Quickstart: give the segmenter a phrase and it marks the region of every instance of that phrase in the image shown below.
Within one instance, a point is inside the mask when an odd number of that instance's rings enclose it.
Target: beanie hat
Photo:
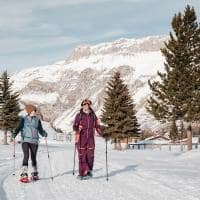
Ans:
[[[29,114],[33,111],[36,111],[36,107],[33,105],[29,104],[28,106],[27,104],[25,108],[27,113]]]
[[[88,104],[89,106],[92,105],[92,101],[88,99],[84,99],[81,104],[82,107],[84,104]]]

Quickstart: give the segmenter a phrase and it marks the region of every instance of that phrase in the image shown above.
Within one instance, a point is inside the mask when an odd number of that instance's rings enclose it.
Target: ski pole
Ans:
[[[76,153],[76,141],[74,147],[74,152],[73,165],[73,175],[75,175],[75,161],[76,157],[75,159]]]
[[[47,140],[46,136],[45,138],[45,142],[47,150],[48,157],[50,170],[51,172],[51,178],[53,182],[53,175],[51,163],[50,158],[48,147]]]
[[[75,175],[75,168],[76,154],[76,148],[79,148],[77,146],[80,139],[81,142],[80,132],[81,131],[75,133],[75,139],[74,152],[73,165],[73,175]]]
[[[15,177],[15,137],[13,140],[13,174]]]
[[[106,179],[108,182],[108,158],[107,153],[108,155],[107,144],[107,135],[105,141],[106,139]]]

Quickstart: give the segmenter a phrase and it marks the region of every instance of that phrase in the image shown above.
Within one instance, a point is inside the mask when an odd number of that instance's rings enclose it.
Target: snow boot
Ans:
[[[39,180],[38,171],[36,166],[33,166],[33,172],[31,174],[31,180],[34,181]]]
[[[88,180],[90,177],[86,175],[84,176],[79,175],[78,174],[77,179],[82,180]]]
[[[27,166],[23,166],[22,168],[22,172],[20,176],[20,181],[24,183],[28,183],[29,182],[28,175],[28,167]]]
[[[33,181],[35,181],[39,180],[38,172],[32,172],[31,175],[31,180]]]
[[[88,170],[87,176],[91,177],[92,179],[93,175],[93,171],[91,169],[89,172]]]

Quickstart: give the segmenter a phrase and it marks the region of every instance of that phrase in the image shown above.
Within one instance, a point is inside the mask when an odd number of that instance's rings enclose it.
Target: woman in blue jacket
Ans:
[[[24,156],[22,166],[21,181],[23,182],[27,182],[28,180],[28,167],[29,153],[30,151],[32,161],[33,171],[31,174],[34,179],[38,179],[37,160],[36,158],[37,154],[39,138],[39,134],[44,137],[47,137],[47,133],[43,130],[42,126],[41,121],[36,115],[36,107],[32,105],[27,105],[26,108],[28,115],[22,118],[18,126],[13,134],[14,139],[20,131],[21,133],[21,139],[23,154]]]

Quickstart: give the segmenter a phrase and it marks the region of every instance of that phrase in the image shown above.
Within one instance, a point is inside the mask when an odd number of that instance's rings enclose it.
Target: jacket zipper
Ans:
[[[33,140],[33,136],[34,138],[32,127],[32,118],[31,116],[30,125],[32,136],[32,142]]]
[[[88,138],[89,126],[89,114],[87,114],[88,127],[87,128],[87,150],[88,148]]]

